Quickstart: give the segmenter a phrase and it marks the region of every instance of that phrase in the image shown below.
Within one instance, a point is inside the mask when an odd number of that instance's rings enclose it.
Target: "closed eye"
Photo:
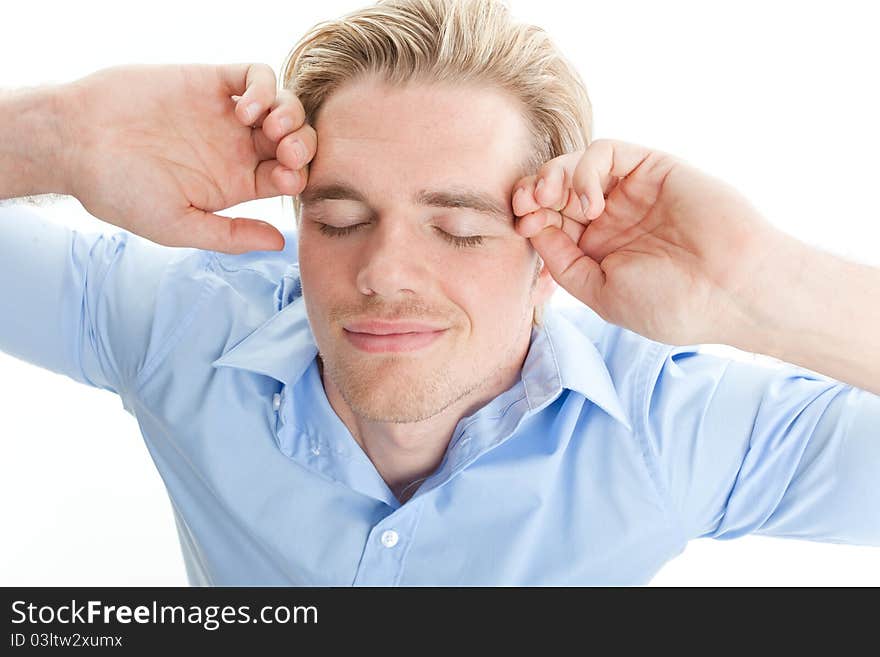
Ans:
[[[483,243],[483,236],[478,235],[470,236],[455,236],[435,227],[437,231],[442,237],[456,248],[461,248],[478,246]],[[344,227],[335,227],[323,223],[319,223],[319,230],[322,234],[334,237],[341,237],[353,232],[362,226],[368,224],[360,223]]]
[[[334,227],[323,223],[319,223],[319,231],[323,234],[330,236],[344,236],[354,231],[363,224],[356,224],[344,227]]]

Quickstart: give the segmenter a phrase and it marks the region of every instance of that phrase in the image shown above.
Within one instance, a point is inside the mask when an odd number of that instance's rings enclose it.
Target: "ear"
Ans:
[[[548,301],[559,285],[553,278],[547,266],[540,257],[538,259],[541,266],[535,286],[534,294],[533,298],[534,304],[539,306]]]

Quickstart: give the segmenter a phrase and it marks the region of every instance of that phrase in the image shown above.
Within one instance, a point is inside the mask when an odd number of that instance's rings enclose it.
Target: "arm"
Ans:
[[[25,205],[0,206],[0,350],[23,361],[66,376],[78,382],[125,396],[135,386],[142,371],[166,344],[182,317],[186,304],[178,300],[202,280],[196,275],[207,266],[207,252],[161,246],[122,230],[112,234],[82,232],[46,218]]]
[[[767,278],[774,284],[761,287],[738,303],[746,311],[731,326],[735,329],[726,341],[731,345],[744,350],[761,353],[804,367],[880,395],[880,269],[851,262],[811,247],[784,235],[779,244],[780,257],[774,261]]]

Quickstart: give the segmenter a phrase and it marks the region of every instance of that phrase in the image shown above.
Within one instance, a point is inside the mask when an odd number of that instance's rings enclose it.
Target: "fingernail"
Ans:
[[[293,123],[291,118],[285,116],[279,120],[279,124],[284,134],[291,132],[293,128]]]
[[[542,178],[538,180],[538,181],[535,188],[536,193],[541,189],[544,184],[544,179]]]
[[[245,109],[246,119],[252,124],[257,118],[259,114],[260,107],[258,102],[254,101],[247,105]]]
[[[301,166],[305,165],[308,155],[304,144],[299,140],[295,140],[292,145],[292,147],[297,159],[297,163]]]
[[[586,216],[588,212],[590,203],[586,194],[580,194],[579,198],[582,208],[582,212],[583,216]]]

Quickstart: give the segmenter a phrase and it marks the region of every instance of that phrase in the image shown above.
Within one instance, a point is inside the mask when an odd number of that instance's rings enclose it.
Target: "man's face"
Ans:
[[[417,422],[436,415],[454,403],[476,396],[528,349],[533,306],[552,294],[552,281],[545,269],[535,285],[536,254],[528,241],[516,233],[510,199],[531,143],[527,127],[514,102],[499,92],[474,87],[422,85],[394,89],[373,78],[344,85],[327,99],[315,123],[319,146],[310,166],[308,185],[301,196],[303,213],[298,245],[301,279],[308,317],[323,364],[323,369],[356,415],[378,422]],[[368,319],[418,321],[446,329],[427,346],[406,351],[361,349],[344,327]],[[355,227],[345,234],[330,235],[323,231]],[[479,203],[483,208],[448,206]],[[449,236],[469,239],[453,244]]]

